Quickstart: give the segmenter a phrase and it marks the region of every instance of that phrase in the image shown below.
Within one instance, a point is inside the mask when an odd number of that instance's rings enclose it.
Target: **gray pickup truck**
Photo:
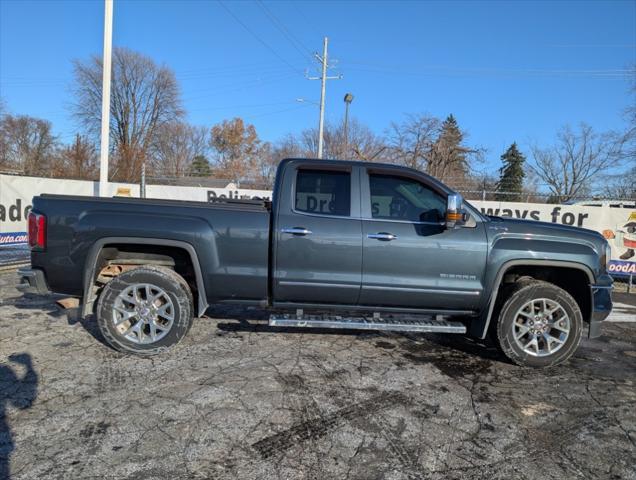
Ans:
[[[29,223],[32,268],[21,271],[24,292],[53,292],[81,298],[82,315],[94,314],[103,336],[117,350],[142,355],[157,354],[178,343],[185,336],[195,316],[203,316],[210,304],[229,303],[273,308],[269,323],[277,326],[457,333],[483,338],[489,334],[508,358],[517,364],[540,367],[558,364],[573,355],[585,329],[591,338],[600,335],[600,324],[610,313],[612,278],[606,273],[610,247],[600,234],[584,229],[537,222],[485,216],[444,185],[426,174],[394,165],[327,160],[289,159],[280,162],[272,200],[225,200],[210,203],[162,200],[41,195],[34,198]]]

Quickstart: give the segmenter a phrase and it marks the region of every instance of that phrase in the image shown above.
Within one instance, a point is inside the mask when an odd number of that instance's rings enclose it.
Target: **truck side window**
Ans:
[[[295,209],[302,212],[339,216],[350,216],[350,211],[351,190],[350,172],[301,169],[297,171],[295,201]]]
[[[372,217],[380,219],[400,220],[416,222],[440,222],[444,217],[446,206],[446,201],[444,197],[416,180],[405,177],[379,174],[369,174]]]

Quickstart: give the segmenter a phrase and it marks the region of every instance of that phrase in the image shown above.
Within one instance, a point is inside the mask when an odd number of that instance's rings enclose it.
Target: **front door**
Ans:
[[[424,309],[469,311],[477,308],[483,293],[483,281],[487,252],[486,236],[483,223],[474,217],[465,228],[446,229],[444,223],[446,196],[431,184],[427,184],[424,179],[372,171],[362,175],[362,211],[364,259],[360,305],[403,307]]]
[[[279,198],[278,218],[275,223],[276,250],[275,254],[274,297],[276,302],[294,303],[355,304],[360,293],[362,260],[362,244],[361,221],[359,217],[359,195],[352,195],[353,190],[358,193],[357,183],[352,189],[352,181],[358,182],[358,169],[349,166],[321,165],[314,167],[303,162],[303,168],[292,168],[293,163],[286,170],[286,177],[280,183],[283,190]]]

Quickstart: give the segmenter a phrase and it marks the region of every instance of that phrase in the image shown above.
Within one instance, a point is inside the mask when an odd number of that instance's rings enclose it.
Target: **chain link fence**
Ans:
[[[461,188],[456,190],[467,200],[520,202],[527,203],[554,204],[564,204],[587,203],[591,204],[603,202],[608,202],[635,207],[636,205],[636,198],[628,199],[611,196],[595,195],[571,197],[560,197],[550,193],[526,192],[521,193],[490,190],[461,189]]]
[[[227,178],[212,177],[190,176],[175,177],[167,176],[149,176],[145,179],[147,185],[167,185],[193,187],[218,188],[224,188],[231,186],[235,188],[259,190],[272,190],[273,186],[273,182],[267,183],[262,181],[248,180],[235,181]]]

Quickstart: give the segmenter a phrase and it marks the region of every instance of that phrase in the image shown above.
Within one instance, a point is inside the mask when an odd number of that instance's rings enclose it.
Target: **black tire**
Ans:
[[[553,284],[543,281],[524,279],[515,283],[502,293],[503,297],[497,323],[493,333],[498,346],[507,358],[517,365],[533,367],[547,367],[556,365],[564,362],[572,356],[580,344],[583,328],[583,318],[580,308],[574,298],[566,291]],[[547,342],[555,351],[542,356],[534,355],[523,349],[515,339],[515,323],[519,310],[532,300],[547,299],[557,303],[569,317],[569,331],[563,343],[554,345],[551,341]],[[529,333],[519,341],[523,343],[531,337]],[[549,330],[549,334],[560,334],[561,330]],[[541,345],[546,349],[546,341],[540,338]],[[528,318],[519,316],[520,322]],[[523,330],[517,330],[517,337],[521,334]]]
[[[101,333],[105,339],[112,347],[121,352],[143,356],[150,356],[164,352],[178,343],[184,338],[191,326],[193,319],[193,297],[188,284],[181,276],[169,268],[151,265],[147,265],[130,270],[121,274],[109,282],[103,289],[99,298],[96,311],[97,323]],[[118,298],[129,286],[147,284],[162,290],[172,302],[170,312],[173,318],[171,327],[164,332],[162,338],[150,343],[139,343],[129,340],[115,325],[115,306]],[[137,322],[135,318],[129,323],[125,323],[122,328]]]

